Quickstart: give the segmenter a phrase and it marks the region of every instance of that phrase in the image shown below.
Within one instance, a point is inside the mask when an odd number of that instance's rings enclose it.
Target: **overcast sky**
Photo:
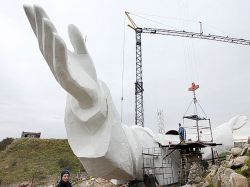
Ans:
[[[66,138],[66,133],[63,120],[66,96],[66,92],[57,84],[39,50],[37,41],[25,15],[22,4],[38,4],[44,8],[66,42],[71,50],[67,33],[67,25],[71,23],[77,25],[87,38],[87,46],[94,62],[99,78],[106,82],[109,87],[118,111],[121,111],[123,52],[124,47],[124,87],[123,122],[129,125],[134,125],[134,93],[135,71],[135,32],[126,26],[128,22],[125,18],[124,10],[134,13],[133,17],[138,26],[164,28],[199,32],[199,21],[202,21],[204,33],[250,39],[250,0],[205,0],[201,1],[195,0],[128,0],[124,1],[110,0],[101,1],[97,0],[66,1],[60,0],[43,0],[37,1],[13,0],[1,2],[0,11],[0,61],[1,65],[0,72],[0,139],[7,137],[19,137],[22,131],[37,131],[42,132],[42,138]],[[143,34],[142,39],[143,72],[144,86],[145,125],[157,132],[157,120],[156,113],[157,109],[163,109],[166,120],[167,129],[176,128],[192,98],[192,94],[186,90],[193,81],[201,85],[197,93],[198,100],[212,121],[213,128],[228,120],[235,115],[242,114],[250,117],[250,47],[232,44],[194,39],[186,39],[175,37]],[[248,124],[238,135],[249,135],[250,129]],[[160,23],[148,21],[154,20]]]

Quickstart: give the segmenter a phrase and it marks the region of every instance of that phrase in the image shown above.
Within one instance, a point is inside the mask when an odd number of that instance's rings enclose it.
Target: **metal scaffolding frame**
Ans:
[[[173,184],[174,182],[174,177],[172,159],[171,157],[164,157],[160,165],[155,163],[158,157],[162,157],[164,156],[162,152],[162,147],[153,147],[149,148],[143,148],[142,156],[143,158],[143,176],[148,173],[150,169],[156,177],[164,183],[164,185]]]

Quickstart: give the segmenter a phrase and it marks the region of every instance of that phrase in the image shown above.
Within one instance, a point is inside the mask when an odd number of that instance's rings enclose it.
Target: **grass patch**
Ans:
[[[225,160],[228,154],[229,156],[230,154],[230,152],[224,152],[220,154],[219,155],[220,160]]]
[[[246,161],[246,165],[250,167],[250,154],[248,157],[248,160]]]
[[[212,183],[207,186],[209,187],[214,187],[216,186]]]
[[[78,159],[73,153],[67,141],[62,139],[34,139],[22,138],[14,140],[11,144],[7,146],[5,150],[0,152],[0,178],[2,184],[7,184],[18,183],[26,181],[32,181],[40,184],[44,184],[50,181],[56,182],[58,176],[59,176],[62,169],[69,169],[73,175],[80,170],[83,171],[84,169],[82,165]]]

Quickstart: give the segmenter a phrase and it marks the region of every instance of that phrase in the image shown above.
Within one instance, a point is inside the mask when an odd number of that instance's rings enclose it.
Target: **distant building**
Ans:
[[[40,138],[41,134],[40,132],[36,133],[37,132],[24,132],[23,130],[21,137],[22,138]]]
[[[247,138],[243,138],[241,139],[234,139],[234,147],[239,147],[243,148],[244,146],[248,141],[248,139]]]

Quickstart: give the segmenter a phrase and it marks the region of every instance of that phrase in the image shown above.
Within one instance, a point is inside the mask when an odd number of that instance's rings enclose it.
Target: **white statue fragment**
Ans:
[[[222,124],[217,127],[213,130],[213,138],[215,143],[222,144],[222,145],[216,147],[215,149],[217,150],[218,154],[228,151],[233,147],[234,147],[234,143],[233,132],[239,129],[245,125],[246,125],[248,120],[246,116],[242,115],[237,115],[229,120],[229,121]],[[211,152],[209,148],[205,148],[204,153],[205,153],[204,156],[205,158],[211,156]]]
[[[57,81],[68,93],[65,116],[65,122],[68,140],[71,147],[75,155],[79,158],[87,172],[93,176],[101,176],[108,179],[142,179],[142,170],[141,151],[143,146],[150,147],[154,147],[158,145],[153,140],[153,134],[149,129],[137,127],[138,128],[130,128],[120,123],[119,116],[113,104],[109,91],[104,82],[98,80],[94,66],[86,48],[84,41],[80,32],[74,25],[69,25],[68,30],[70,40],[74,49],[74,52],[69,51],[61,37],[58,34],[54,26],[43,9],[37,6],[32,7],[24,6],[25,11],[34,32],[38,40],[39,47],[54,76]]]
[[[88,173],[95,177],[102,177],[108,179],[121,179],[126,180],[139,179],[143,179],[142,160],[142,147],[158,147],[159,139],[164,142],[178,143],[178,139],[168,136],[161,135],[156,137],[150,129],[139,127],[131,127],[121,124],[119,116],[115,108],[108,89],[104,82],[98,79],[92,60],[86,48],[84,41],[80,32],[74,25],[69,25],[68,32],[74,51],[69,51],[61,37],[58,34],[54,26],[43,9],[37,6],[32,7],[28,6],[24,6],[25,11],[34,32],[38,40],[39,48],[58,83],[65,89],[68,94],[65,115],[65,122],[68,140],[71,147],[74,153],[79,159]],[[178,182],[178,156],[177,154],[173,164],[174,182]],[[232,135],[232,129],[228,129],[228,133]]]

